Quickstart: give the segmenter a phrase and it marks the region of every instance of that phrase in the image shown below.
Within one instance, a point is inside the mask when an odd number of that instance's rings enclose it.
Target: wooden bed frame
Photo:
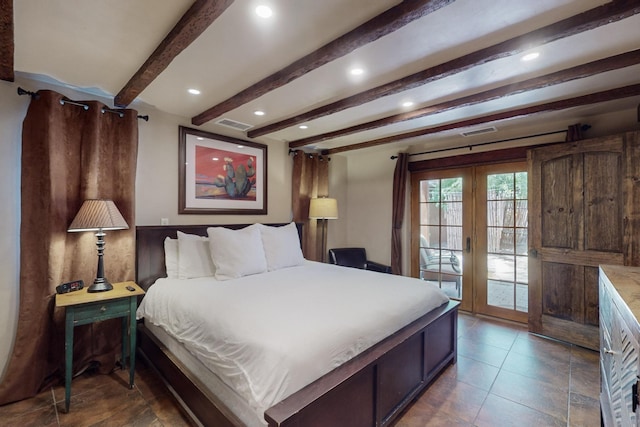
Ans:
[[[430,312],[267,410],[264,416],[270,426],[334,426],[365,427],[390,425],[405,408],[449,365],[457,362],[457,316],[459,303],[452,301]],[[141,323],[139,327],[138,353],[159,374],[190,415],[205,426],[242,426],[242,422],[214,397],[196,377],[189,372]],[[212,225],[190,225],[186,226],[136,226],[136,269],[137,283],[146,290],[160,277],[166,277],[164,258],[164,238],[169,237],[176,238],[176,231],[207,236],[206,229]],[[233,230],[248,225],[222,225]]]

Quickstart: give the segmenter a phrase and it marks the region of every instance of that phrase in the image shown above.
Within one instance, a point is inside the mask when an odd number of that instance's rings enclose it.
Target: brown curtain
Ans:
[[[328,196],[328,157],[309,153],[298,150],[293,153],[292,191],[293,221],[305,224],[303,228],[302,249],[306,259],[318,261],[322,261],[322,243],[317,220],[309,220],[309,205],[311,198]]]
[[[402,238],[401,234],[405,210],[405,204],[406,184],[408,169],[408,163],[409,155],[406,153],[399,153],[394,173],[393,185],[392,216],[392,237],[391,260],[392,273],[398,275],[402,275]]]
[[[582,140],[584,137],[582,129],[582,125],[580,123],[569,126],[568,128],[565,140],[567,142]]]
[[[20,301],[18,327],[12,355],[0,388],[0,405],[34,396],[45,387],[62,379],[64,370],[64,310],[54,308],[55,287],[61,283],[79,279],[90,285],[96,276],[97,264],[96,238],[93,233],[66,233],[67,228],[85,199],[94,198],[112,199],[130,226],[129,230],[107,231],[104,259],[105,275],[111,282],[135,279],[135,222],[134,218],[136,157],[138,140],[137,113],[132,110],[122,110],[123,116],[103,111],[104,104],[93,101],[80,101],[88,109],[69,103],[61,104],[62,95],[51,91],[39,91],[37,99],[32,100],[23,123],[21,193],[20,268]],[[106,373],[113,369],[121,348],[121,320],[112,320],[75,328],[73,373],[78,372],[91,365]]]

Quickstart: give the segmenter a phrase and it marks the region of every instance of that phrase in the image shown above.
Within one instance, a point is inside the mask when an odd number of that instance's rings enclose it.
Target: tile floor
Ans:
[[[106,427],[136,426],[141,427],[151,426],[156,427],[192,426],[181,410],[177,402],[157,376],[141,362],[136,362],[135,388],[130,390],[128,386],[128,370],[117,370],[109,375],[85,373],[73,379],[70,412],[64,414],[64,385],[53,387],[30,399],[0,407],[0,427],[52,427],[56,426],[75,427],[97,426]]]
[[[408,408],[397,423],[395,427],[452,426],[574,426],[578,427],[600,426],[599,397],[599,356],[597,352],[529,334],[523,325],[460,313],[458,327],[458,363],[446,370],[429,389],[424,392],[414,404]]]
[[[532,335],[521,325],[461,313],[459,318],[458,363],[450,367],[405,411],[397,422],[395,427],[452,426],[581,426],[600,426],[598,353]],[[73,380],[71,410],[69,414],[63,413],[65,387],[59,386],[47,390],[32,399],[0,407],[0,426],[191,426],[190,422],[182,414],[177,403],[150,369],[139,363],[136,372],[136,388],[128,390],[127,371],[117,371],[108,376],[85,374]]]

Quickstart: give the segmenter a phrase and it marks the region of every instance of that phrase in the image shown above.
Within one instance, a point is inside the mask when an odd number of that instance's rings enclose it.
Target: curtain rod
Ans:
[[[18,87],[17,90],[18,95],[22,96],[23,95],[28,95],[32,97],[34,99],[39,99],[39,94],[24,89],[20,87]]]
[[[554,131],[517,137],[506,139],[474,144],[458,147],[452,147],[435,150],[416,153],[409,154],[409,156],[414,156],[456,150],[463,148],[469,148],[470,151],[475,147],[484,146],[499,143],[531,138],[550,135],[561,133],[565,133],[568,131],[566,129],[564,130]],[[583,131],[588,129],[592,126],[586,124],[581,127]],[[390,159],[393,160],[398,158],[398,156],[391,156]]]
[[[103,113],[108,112],[106,113],[111,113],[118,114],[120,118],[124,117],[124,112],[123,114],[124,109],[114,109],[102,108],[101,111]],[[149,116],[147,115],[138,115],[137,118],[147,121],[149,120]]]
[[[331,158],[326,154],[326,150],[321,151],[323,152],[317,153],[311,153],[305,152],[301,150],[294,150],[290,148],[288,152],[288,155],[294,154],[294,156],[298,154],[299,151],[301,151],[306,155],[308,155],[310,159],[311,157],[312,159],[313,155],[317,155],[320,161],[324,161],[325,156],[328,161],[331,161]]]
[[[66,98],[63,98],[59,101],[61,105],[68,104],[79,106],[85,110],[89,110],[89,105],[73,101]],[[18,95],[29,95],[33,99],[39,99],[39,94],[35,92],[28,91],[18,86],[17,91]],[[124,115],[123,110],[116,109],[102,108],[101,111],[104,115],[105,112],[117,114],[122,118]],[[147,121],[149,120],[149,115],[137,115],[137,118]]]

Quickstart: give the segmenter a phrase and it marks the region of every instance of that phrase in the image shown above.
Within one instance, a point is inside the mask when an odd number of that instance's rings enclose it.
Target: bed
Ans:
[[[139,352],[141,357],[155,369],[194,420],[202,425],[221,426],[383,426],[390,425],[410,402],[448,365],[456,362],[457,302],[445,300],[439,302],[425,314],[410,308],[397,319],[389,314],[397,324],[374,323],[385,314],[377,313],[363,323],[375,325],[366,333],[357,330],[355,320],[336,320],[339,312],[366,320],[366,307],[383,286],[376,281],[410,281],[412,292],[424,293],[424,284],[410,279],[302,260],[290,268],[271,268],[277,262],[270,259],[268,272],[231,278],[211,287],[210,278],[198,277],[176,282],[166,277],[168,264],[165,259],[165,238],[176,239],[179,232],[194,237],[207,235],[207,229],[248,230],[248,225],[194,226],[137,226],[136,276],[138,284],[148,292],[140,305],[144,322],[139,323]],[[198,354],[194,347],[207,347],[187,339],[193,332],[182,317],[160,314],[147,307],[155,294],[164,296],[164,305],[193,307],[201,305],[197,298],[180,303],[181,294],[202,296],[207,292],[215,292],[211,300],[221,302],[213,311],[224,313],[224,297],[239,298],[244,303],[223,315],[211,329],[227,334],[242,329],[243,321],[253,315],[263,320],[254,328],[265,346],[276,348],[275,356],[264,350],[265,365],[252,366],[257,359],[241,355],[249,363],[235,368],[230,377],[237,379],[252,369],[259,373],[269,373],[270,381],[262,385],[256,380],[228,380],[224,372],[211,372],[207,359],[228,357],[216,350],[214,356]],[[341,276],[354,285],[354,298],[366,292],[367,304],[354,304],[341,295],[331,300],[331,318],[325,322],[281,320],[297,319],[321,305],[323,297],[318,283],[312,281],[315,276],[337,295]],[[328,348],[321,341],[325,335],[335,335],[332,340],[355,342],[330,354],[329,361],[323,364],[311,359]],[[295,301],[294,294],[303,286],[304,295],[313,295],[308,306]],[[292,224],[259,225],[264,230],[292,229]],[[293,367],[279,373],[281,356],[292,361]],[[280,336],[274,334],[285,322],[295,328]],[[354,328],[357,340],[341,335]],[[294,342],[305,342],[299,355]],[[409,307],[414,296],[400,303]],[[228,352],[238,355],[238,348],[233,347]],[[178,332],[168,330],[172,324],[178,327]],[[226,341],[222,347],[226,348],[234,338]]]

